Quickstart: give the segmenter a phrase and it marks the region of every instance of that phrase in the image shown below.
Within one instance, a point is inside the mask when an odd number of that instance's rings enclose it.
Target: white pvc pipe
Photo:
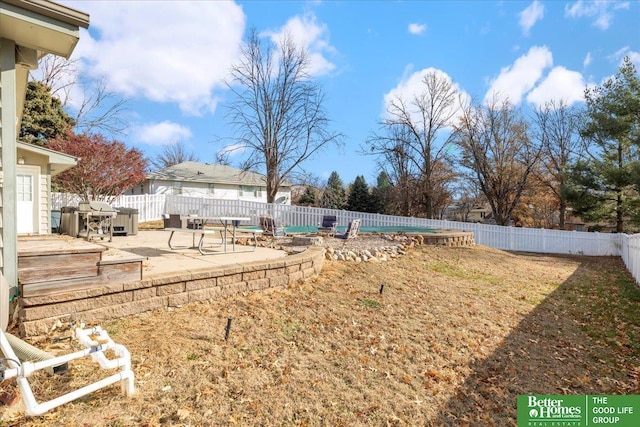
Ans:
[[[130,369],[130,355],[128,351],[124,346],[116,344],[113,341],[101,327],[98,326],[90,329],[76,329],[75,333],[79,342],[89,348],[96,348],[113,349],[118,357],[114,359],[109,359],[104,355],[103,351],[97,351],[91,354],[92,359],[105,369],[114,369],[120,367],[126,369]],[[91,335],[95,335],[100,340],[107,343],[102,344],[98,341],[91,339]]]
[[[20,391],[23,397],[28,414],[33,416],[43,414],[54,408],[84,396],[88,394],[115,383],[119,381],[133,380],[133,371],[123,371],[68,393],[46,402],[39,404],[37,403],[26,378],[22,377],[18,378],[18,383]]]
[[[51,367],[90,355],[92,355],[96,350],[88,348],[64,355],[58,356],[48,360],[33,362],[24,362],[21,364],[22,368],[21,376],[27,377],[31,375],[33,372]],[[99,350],[104,351],[105,349]]]
[[[131,369],[130,353],[124,346],[113,343],[108,334],[99,327],[87,330],[77,329],[76,334],[78,339],[86,348],[82,350],[43,361],[19,363],[17,358],[6,337],[4,332],[0,329],[0,349],[9,362],[18,366],[4,370],[4,379],[16,378],[28,415],[40,415],[56,407],[119,381],[121,382],[121,392],[127,396],[131,396],[135,392],[134,375]],[[120,372],[76,390],[70,392],[46,402],[38,404],[28,382],[28,378],[33,372],[62,364],[88,355],[104,369],[111,369],[120,368]],[[113,349],[116,354],[117,359],[107,359],[104,353],[107,349]],[[103,344],[91,339],[93,333]]]

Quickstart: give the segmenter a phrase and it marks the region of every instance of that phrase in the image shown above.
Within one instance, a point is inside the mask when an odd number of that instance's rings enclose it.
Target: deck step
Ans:
[[[142,279],[142,262],[145,258],[132,254],[116,257],[105,255],[108,247],[79,239],[51,235],[20,238],[18,242],[18,278],[21,288],[21,295],[26,298],[37,298],[52,294],[67,295],[78,290]]]
[[[26,299],[48,295],[56,293],[63,294],[97,286],[105,284],[98,276],[89,277],[89,278],[79,278],[45,281],[37,283],[25,284],[22,285],[21,296]]]
[[[145,258],[133,256],[131,258],[106,261],[100,262],[97,267],[99,273],[91,277],[84,277],[55,280],[50,280],[22,285],[22,296],[26,304],[37,303],[36,298],[46,296],[48,301],[52,301],[57,300],[55,294],[61,295],[60,301],[64,301],[67,297],[63,295],[77,291],[117,283],[125,283],[142,279],[142,263]]]
[[[101,252],[90,252],[88,253],[62,254],[46,254],[26,256],[19,255],[18,260],[18,275],[20,283],[24,285],[36,283],[69,279],[88,278],[95,277],[99,274],[98,265],[101,259]]]

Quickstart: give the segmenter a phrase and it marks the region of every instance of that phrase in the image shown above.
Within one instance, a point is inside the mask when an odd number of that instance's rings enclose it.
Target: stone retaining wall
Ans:
[[[451,247],[474,246],[475,244],[473,232],[467,231],[446,231],[442,232],[425,234],[420,234],[424,240],[423,243],[426,245],[435,245]]]
[[[66,322],[73,320],[82,321],[89,324],[154,310],[269,288],[276,287],[284,287],[306,278],[320,273],[324,264],[323,248],[311,247],[305,252],[273,260],[261,261],[190,271],[178,274],[168,274],[131,282],[108,285],[73,291],[20,299],[20,306],[18,312],[21,336],[37,336],[47,334],[57,321]]]

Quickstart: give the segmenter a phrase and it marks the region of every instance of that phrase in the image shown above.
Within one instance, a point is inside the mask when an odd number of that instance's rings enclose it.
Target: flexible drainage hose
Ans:
[[[14,352],[20,361],[44,361],[53,358],[54,356],[33,346],[30,344],[6,332],[5,333],[6,338]],[[61,374],[65,372],[69,366],[67,362],[52,368],[52,373]]]

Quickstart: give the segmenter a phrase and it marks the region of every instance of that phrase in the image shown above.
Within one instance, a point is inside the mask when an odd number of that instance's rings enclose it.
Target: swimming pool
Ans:
[[[359,231],[362,233],[436,233],[438,229],[425,227],[405,226],[361,226]],[[285,226],[285,234],[295,234],[318,233],[318,226]],[[338,226],[337,231],[341,233],[346,231],[347,226]]]

